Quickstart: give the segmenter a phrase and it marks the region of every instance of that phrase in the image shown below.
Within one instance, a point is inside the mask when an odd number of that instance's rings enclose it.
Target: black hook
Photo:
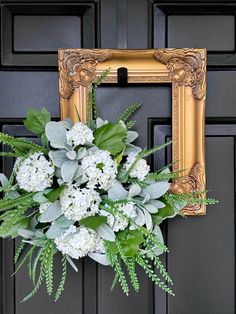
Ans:
[[[117,77],[118,85],[123,87],[126,86],[127,86],[128,82],[128,69],[124,67],[121,67],[117,69]]]

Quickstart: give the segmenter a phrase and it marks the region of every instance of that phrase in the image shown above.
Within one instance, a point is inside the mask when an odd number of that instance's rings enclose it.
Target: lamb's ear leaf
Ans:
[[[115,235],[114,231],[106,224],[104,223],[100,225],[97,229],[98,235],[105,240],[113,242],[115,241]]]
[[[27,129],[32,132],[38,135],[42,135],[45,131],[46,124],[50,121],[51,121],[51,117],[50,113],[45,109],[47,108],[43,108],[39,111],[34,109],[29,109],[27,113],[26,120],[24,120],[24,124]]]
[[[45,131],[46,136],[49,141],[51,146],[55,148],[69,149],[68,148],[66,136],[66,132],[67,132],[64,126],[58,122],[51,121],[46,124]]]
[[[48,206],[38,219],[41,223],[47,222],[51,222],[55,220],[62,215],[61,207],[59,201],[56,201]]]

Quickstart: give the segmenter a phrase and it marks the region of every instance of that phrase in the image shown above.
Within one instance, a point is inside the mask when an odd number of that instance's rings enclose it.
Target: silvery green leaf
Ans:
[[[81,176],[75,180],[78,185],[81,185],[87,182],[88,181],[88,177],[84,175],[85,176]]]
[[[65,233],[66,229],[67,228],[64,228],[54,223],[52,223],[52,224],[48,230],[47,230],[46,234],[47,238],[52,239],[53,239],[60,236]]]
[[[109,264],[108,260],[107,259],[105,254],[95,253],[88,253],[88,256],[97,262],[105,266],[108,266]]]
[[[160,175],[169,175],[171,173],[169,168],[167,168],[163,169],[160,173]],[[165,181],[169,181],[167,178],[166,180],[162,180]]]
[[[61,173],[61,168],[57,168],[56,166],[54,173],[55,171],[55,175],[56,177],[61,179],[62,178]]]
[[[112,200],[123,200],[127,198],[128,194],[128,193],[124,188],[121,183],[117,180],[116,180],[112,186],[108,191],[108,198]]]
[[[76,161],[67,161],[62,164],[61,171],[62,178],[64,181],[65,182],[71,182],[76,172],[78,166],[78,162]]]
[[[58,178],[57,181],[58,185],[63,185],[65,183],[64,180],[63,180],[60,178]]]
[[[148,212],[153,214],[158,212],[158,208],[152,204],[145,204],[144,206],[145,208]]]
[[[76,158],[79,160],[83,158],[83,156],[84,158],[87,152],[85,148],[83,147],[81,147],[77,152],[77,154]]]
[[[35,234],[33,231],[25,229],[21,229],[21,228],[17,230],[17,233],[22,237],[28,239],[33,238]]]
[[[181,202],[180,200],[179,202],[175,202],[174,207],[177,212],[183,209],[187,204],[188,203],[183,201]]]
[[[146,204],[150,199],[150,195],[148,194],[146,194],[142,202],[144,204]]]
[[[136,154],[140,153],[142,150],[141,148],[132,144],[128,143],[127,145],[126,143],[126,149],[124,153],[125,156],[131,154],[131,153]]]
[[[126,143],[131,143],[132,142],[138,137],[138,133],[134,131],[127,131]]]
[[[141,192],[141,187],[137,184],[132,184],[129,190],[128,196],[131,198],[140,194]]]
[[[159,241],[163,244],[164,244],[164,240],[163,237],[161,230],[159,226],[155,226],[152,232],[156,237],[158,240]]]
[[[166,204],[158,200],[151,200],[147,203],[149,204],[149,203],[153,205],[157,208],[159,209],[162,208],[166,207]]]
[[[38,223],[38,222],[35,216],[34,215],[31,219],[29,224],[31,229],[35,231],[35,228]]]
[[[81,167],[82,166],[77,166],[76,172],[75,173],[73,177],[73,180],[76,180],[83,175],[83,171]]]
[[[22,242],[27,243],[33,245],[37,247],[41,247],[45,246],[41,243],[40,243],[38,239],[33,239],[35,240],[22,240]]]
[[[46,124],[45,132],[47,137],[49,141],[51,146],[55,148],[67,148],[68,147],[66,137],[66,132],[67,132],[64,126],[61,124],[60,123],[51,121]]]
[[[113,230],[106,224],[105,223],[101,225],[96,229],[98,234],[102,239],[107,240],[113,242],[115,241],[115,234]]]
[[[96,119],[96,128],[99,128],[105,124],[109,123],[108,122],[108,120],[104,120],[99,117]]]
[[[73,127],[73,123],[71,119],[70,118],[66,118],[65,120],[58,122],[61,124],[67,129],[69,130],[70,129]]]
[[[6,174],[0,173],[0,181],[3,188],[7,187],[8,183],[9,185],[9,181],[8,178],[4,175]]]
[[[34,194],[33,199],[35,202],[42,203],[47,202],[48,200],[44,195],[45,191],[41,191],[43,192],[36,192],[38,193]]]
[[[73,150],[69,151],[66,153],[66,155],[70,160],[75,160],[76,158],[76,152]]]
[[[152,218],[149,212],[148,211],[144,211],[145,221],[146,226],[147,230],[150,230],[148,231],[152,230],[153,227]]]
[[[39,221],[43,223],[44,222],[51,222],[55,220],[62,215],[61,206],[59,201],[57,199],[57,201],[49,205],[45,211],[39,217]]]
[[[19,197],[20,195],[17,191],[11,190],[13,191],[10,191],[6,193],[6,197],[10,199],[15,199]]]
[[[49,153],[49,156],[55,166],[60,168],[64,162],[68,160],[67,156],[66,155],[66,151],[62,150],[58,150],[54,151],[50,151]]]
[[[171,184],[165,181],[160,181],[162,182],[156,182],[152,183],[142,191],[141,195],[144,197],[148,194],[149,195],[151,199],[155,199],[159,198],[163,195],[169,190],[170,185]]]
[[[63,228],[67,228],[66,229],[70,227],[73,223],[73,221],[68,219],[63,215],[64,216],[61,216],[56,220],[52,223]]]
[[[73,269],[77,272],[78,272],[78,268],[77,267],[71,258],[67,255],[66,254],[66,258],[69,263]]]
[[[142,210],[138,208],[136,208],[137,215],[134,220],[135,224],[139,226],[143,226],[145,224],[146,220],[144,214]],[[131,230],[137,229],[137,226],[131,224],[130,229]]]
[[[44,237],[44,233],[42,231],[38,230],[35,232],[35,237],[40,238]]]

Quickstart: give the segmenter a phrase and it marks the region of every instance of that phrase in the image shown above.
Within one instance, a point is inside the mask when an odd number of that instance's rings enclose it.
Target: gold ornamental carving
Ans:
[[[172,82],[176,85],[174,86],[180,87],[184,85],[192,87],[192,92],[195,97],[200,100],[205,98],[206,91],[205,72],[205,59],[200,52],[195,49],[159,49],[154,51],[154,58],[159,61],[165,64],[169,70],[169,77]]]
[[[193,166],[188,175],[185,176],[181,178],[177,179],[171,184],[170,191],[171,192],[175,194],[185,194],[192,193],[203,192],[205,188],[205,175],[203,165],[198,162],[196,162]],[[184,207],[185,214],[193,215],[200,210],[201,210],[201,204],[189,204]],[[195,197],[201,197],[204,195],[200,194]]]
[[[86,87],[90,86],[96,77],[96,67],[99,62],[102,62],[111,58],[111,51],[107,50],[101,50],[97,49],[89,50],[83,50],[65,49],[61,55],[59,50],[59,74],[60,72],[59,81],[59,88],[60,96],[65,99],[69,99],[69,98],[75,89],[81,86]]]

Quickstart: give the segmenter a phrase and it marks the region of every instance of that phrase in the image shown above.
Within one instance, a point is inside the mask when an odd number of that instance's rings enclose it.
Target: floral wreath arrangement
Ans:
[[[160,225],[164,219],[176,217],[187,203],[198,203],[215,204],[214,199],[205,199],[194,194],[173,194],[169,191],[170,181],[180,174],[170,172],[168,167],[151,173],[145,158],[166,146],[142,149],[132,144],[138,136],[137,132],[130,130],[136,124],[128,118],[139,108],[140,104],[132,104],[114,123],[97,117],[97,108],[95,94],[96,89],[107,74],[107,69],[92,86],[89,96],[89,112],[87,125],[79,121],[73,124],[70,119],[57,122],[51,120],[50,114],[44,107],[41,111],[29,110],[24,125],[30,131],[40,137],[41,145],[22,138],[16,138],[0,132],[0,142],[10,147],[11,151],[2,151],[0,156],[15,157],[16,161],[9,181],[4,174],[0,174],[1,190],[3,197],[0,201],[0,237],[21,237],[21,243],[16,251],[14,262],[18,264],[16,271],[27,262],[28,274],[34,285],[32,292],[22,300],[26,301],[38,291],[44,280],[49,295],[53,294],[53,267],[55,254],[61,254],[62,271],[60,282],[55,292],[55,301],[59,298],[64,288],[68,263],[77,271],[77,268],[73,260],[88,256],[101,264],[111,266],[116,273],[112,286],[119,282],[125,294],[128,295],[130,285],[127,279],[127,274],[135,291],[139,291],[139,283],[136,271],[136,265],[141,266],[151,280],[168,294],[175,295],[170,287],[173,283],[159,257],[164,252],[169,251],[164,243]],[[153,269],[154,265],[158,272]],[[126,266],[127,272],[123,271]]]

